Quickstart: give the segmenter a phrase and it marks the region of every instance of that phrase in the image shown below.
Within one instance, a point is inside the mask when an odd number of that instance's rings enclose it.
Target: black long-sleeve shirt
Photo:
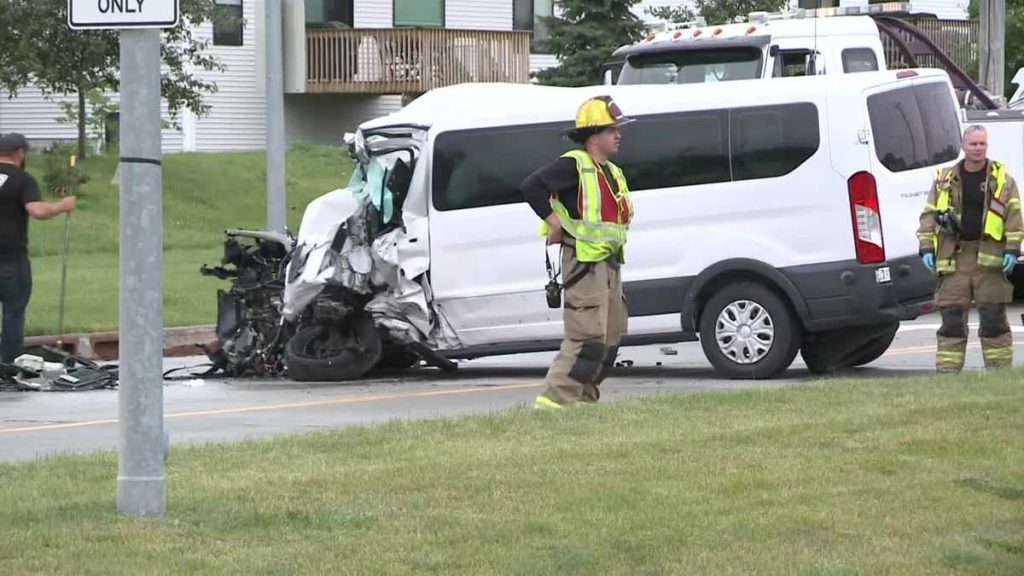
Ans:
[[[529,175],[522,183],[521,189],[525,199],[537,215],[542,219],[546,219],[552,212],[549,199],[554,195],[565,206],[571,218],[579,220],[579,179],[576,161],[571,158],[561,157]],[[607,165],[601,165],[602,170],[614,192],[618,193],[618,183],[613,177]]]

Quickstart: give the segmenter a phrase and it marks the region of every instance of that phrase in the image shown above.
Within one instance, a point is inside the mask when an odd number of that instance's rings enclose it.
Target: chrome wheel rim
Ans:
[[[774,342],[774,323],[768,311],[758,303],[748,300],[738,300],[722,309],[716,321],[716,338],[720,351],[734,363],[744,365],[753,364],[763,359],[770,351]]]

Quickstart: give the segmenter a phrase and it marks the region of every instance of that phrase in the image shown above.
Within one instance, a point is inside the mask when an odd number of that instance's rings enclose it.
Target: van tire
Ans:
[[[875,361],[887,352],[891,345],[897,333],[899,326],[898,322],[878,337],[878,339],[863,347],[851,364],[852,367],[858,367]]]
[[[886,352],[894,339],[899,327],[898,323],[851,328],[810,335],[801,348],[801,356],[811,373],[818,375],[834,374],[843,370],[867,364],[877,359]]]
[[[776,377],[787,369],[795,358],[801,343],[802,329],[788,302],[776,292],[762,284],[750,281],[727,285],[712,295],[703,309],[700,318],[700,340],[705,356],[719,374],[731,379],[766,379]],[[726,331],[721,344],[717,335],[719,319],[736,317],[736,313],[753,315],[764,334],[771,331],[771,340],[766,350],[758,347],[747,347],[752,353],[727,352],[722,348],[730,343],[728,324],[721,324]],[[746,358],[749,363],[738,361],[733,358]],[[752,336],[752,341],[764,340]],[[744,330],[742,325],[736,331]]]
[[[300,328],[287,344],[285,358],[289,378],[296,381],[332,382],[358,379],[371,370],[379,361],[382,351],[381,340],[371,317],[363,315],[353,315],[348,318],[343,326],[317,324]]]

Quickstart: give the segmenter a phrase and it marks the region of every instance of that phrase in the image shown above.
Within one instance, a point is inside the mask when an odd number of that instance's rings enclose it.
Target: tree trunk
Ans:
[[[85,87],[80,85],[78,91],[78,159],[86,159],[87,140],[86,137],[86,108]]]

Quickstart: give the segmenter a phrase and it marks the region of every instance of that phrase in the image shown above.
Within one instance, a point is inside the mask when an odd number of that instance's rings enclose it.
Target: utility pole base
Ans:
[[[141,517],[162,517],[166,510],[166,477],[125,477],[119,476],[117,480],[117,509],[119,514]]]

